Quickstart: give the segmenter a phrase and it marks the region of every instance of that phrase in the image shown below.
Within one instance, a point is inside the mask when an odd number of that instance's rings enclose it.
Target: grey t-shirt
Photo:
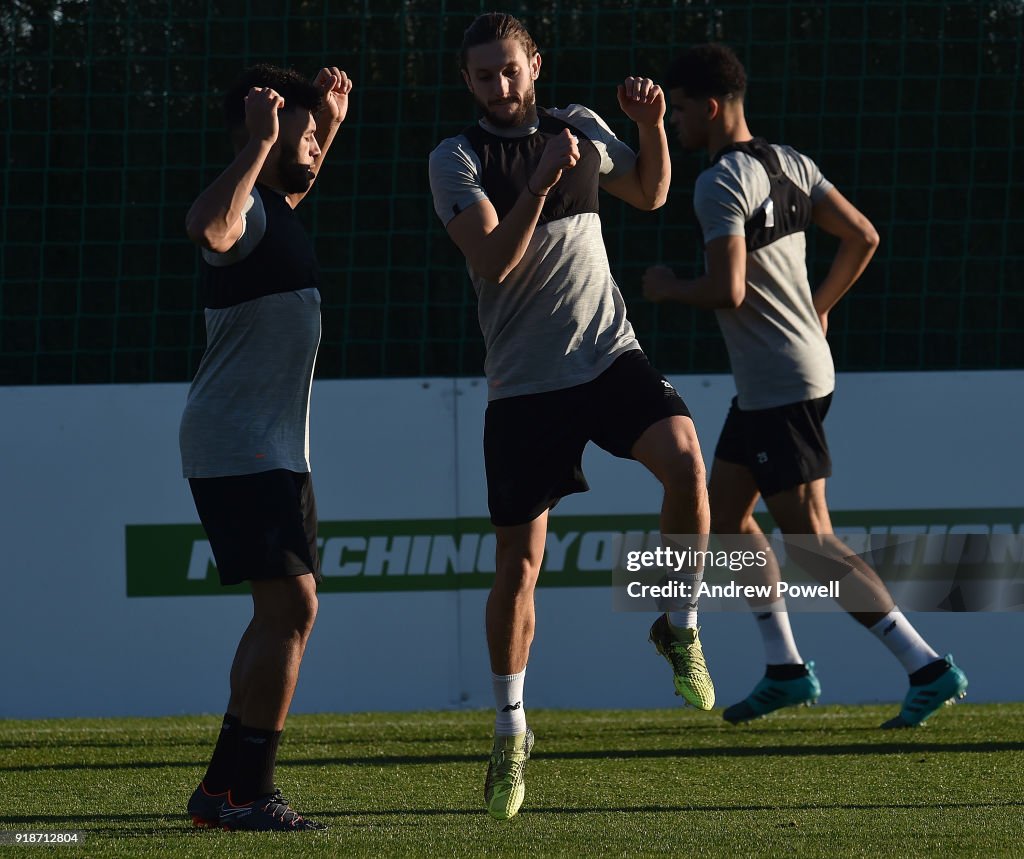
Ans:
[[[185,478],[213,478],[284,469],[300,473],[309,472],[309,404],[313,370],[321,332],[320,295],[316,287],[287,290],[287,283],[280,286],[284,289],[225,307],[205,309],[207,348],[191,386],[178,434]],[[203,251],[204,262],[216,267],[242,266],[270,236],[266,235],[269,209],[271,230],[276,218],[289,218],[292,212],[282,209],[283,200],[272,198],[265,207],[260,195],[274,193],[256,188],[246,207],[244,233],[232,249],[222,254]],[[286,247],[272,249],[275,256],[294,251],[294,241]],[[240,273],[240,277],[258,279],[259,273]]]
[[[500,286],[483,278],[466,265],[478,299],[478,316],[486,347],[485,371],[491,400],[561,389],[585,383],[597,377],[623,352],[640,348],[626,315],[624,302],[612,276],[596,211],[579,211],[570,200],[565,214],[538,224],[522,260]],[[465,134],[443,140],[430,156],[429,168],[435,211],[445,225],[460,212],[490,197],[485,187],[481,159]],[[599,159],[595,180],[600,183],[634,169],[636,155],[596,114],[578,104],[545,112],[593,144]],[[498,129],[481,120],[481,126],[499,147],[501,138],[512,139],[545,132],[540,125],[510,130]],[[533,163],[520,165],[523,176],[532,173]]]
[[[768,408],[825,396],[833,391],[835,381],[832,357],[815,310],[807,274],[805,233],[797,232],[747,254],[746,298],[739,308],[715,311],[724,336],[737,389],[739,407],[748,410]],[[766,170],[758,160],[744,152],[730,152],[698,176],[694,192],[694,206],[706,243],[726,235],[745,236],[744,224],[769,199],[770,183]],[[785,174],[817,203],[833,188],[812,160],[786,146],[773,145]]]

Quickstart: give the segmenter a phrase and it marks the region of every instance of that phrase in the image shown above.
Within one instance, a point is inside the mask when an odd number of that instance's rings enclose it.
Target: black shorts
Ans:
[[[734,397],[715,451],[715,458],[731,463],[746,466],[752,473],[759,491],[766,497],[832,475],[832,465],[823,424],[833,398],[830,394],[824,397],[761,410],[742,410]]]
[[[321,581],[317,543],[317,518],[315,498],[310,474],[278,469],[254,474],[214,478],[190,478],[189,483],[199,516],[210,542],[222,585],[234,585],[246,580],[264,580],[312,573],[317,581]]]
[[[618,357],[609,368],[591,382],[569,388],[491,401],[485,415],[484,450],[491,521],[495,526],[512,526],[530,522],[565,496],[590,489],[582,470],[582,453],[589,440],[615,456],[632,459],[631,448],[647,428],[666,417],[691,415],[677,392],[651,364],[641,350],[632,350]]]

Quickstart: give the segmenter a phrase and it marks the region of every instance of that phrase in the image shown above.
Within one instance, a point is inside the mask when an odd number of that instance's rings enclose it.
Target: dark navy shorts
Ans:
[[[234,585],[246,580],[261,580],[302,575],[312,573],[317,581],[321,581],[317,543],[317,515],[315,498],[310,474],[278,469],[253,474],[213,478],[190,478],[189,483],[199,516],[210,543],[222,585]]]
[[[734,397],[715,451],[715,458],[734,464],[746,466],[752,473],[759,491],[766,497],[832,475],[832,464],[823,425],[833,397],[829,394],[824,397],[761,410],[742,410]]]
[[[632,459],[632,447],[648,427],[667,417],[691,415],[681,397],[639,349],[623,353],[597,378],[585,384],[559,390],[490,401],[485,416],[484,449],[491,522],[497,526],[512,526],[530,522],[565,496],[590,489],[582,470],[582,454],[589,440],[619,458]]]

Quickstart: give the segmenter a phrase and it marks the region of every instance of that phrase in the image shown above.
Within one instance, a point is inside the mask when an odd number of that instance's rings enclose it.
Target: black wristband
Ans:
[[[542,194],[538,194],[532,191],[532,189],[529,184],[528,180],[526,186],[529,193],[533,196],[539,198],[543,198],[547,196],[547,193]]]

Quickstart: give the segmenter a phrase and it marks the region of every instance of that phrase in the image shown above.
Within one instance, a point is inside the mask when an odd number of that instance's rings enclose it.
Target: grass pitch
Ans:
[[[529,711],[538,742],[527,770],[527,797],[521,815],[504,824],[491,820],[482,808],[482,787],[492,716],[483,712],[296,716],[290,719],[279,758],[278,783],[301,812],[332,827],[324,833],[260,834],[193,830],[183,810],[201,775],[219,727],[219,717],[0,722],[0,830],[82,830],[87,840],[76,846],[0,847],[2,855],[119,856],[490,856],[605,855],[748,856],[753,855],[844,856],[993,855],[1024,856],[1024,704],[958,705],[937,714],[925,728],[884,733],[877,727],[895,707],[832,707],[783,711],[740,728],[696,711]]]

